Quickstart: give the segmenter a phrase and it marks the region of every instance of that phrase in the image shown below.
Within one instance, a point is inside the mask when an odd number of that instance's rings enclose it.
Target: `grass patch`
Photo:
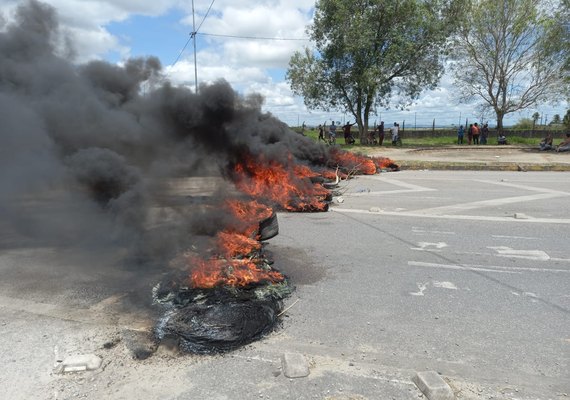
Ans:
[[[443,147],[457,145],[457,136],[423,137],[406,137],[405,132],[402,136],[402,141],[403,147]],[[538,137],[530,138],[513,135],[508,135],[507,138],[509,144],[534,146],[538,146],[542,138]],[[337,136],[336,141],[341,147],[346,149],[357,148],[367,148],[367,146],[362,146],[358,144],[354,145],[344,145],[344,137],[341,131],[337,130]],[[304,134],[316,142],[318,139],[318,130],[305,130]],[[497,145],[497,137],[493,136],[488,138],[487,145]],[[384,141],[383,146],[391,147],[391,137],[387,134]],[[467,138],[465,135],[463,146],[467,146]]]

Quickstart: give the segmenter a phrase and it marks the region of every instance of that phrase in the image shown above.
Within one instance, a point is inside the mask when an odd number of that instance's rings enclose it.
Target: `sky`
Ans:
[[[285,79],[288,63],[293,53],[311,44],[307,39],[306,27],[311,23],[315,1],[298,0],[194,0],[194,26],[191,0],[42,0],[56,8],[60,21],[60,26],[69,37],[75,52],[74,62],[81,63],[96,59],[120,64],[130,57],[155,56],[160,59],[168,79],[175,85],[195,86],[195,55],[198,83],[206,83],[225,78],[240,95],[261,94],[265,99],[263,109],[291,126],[298,126],[304,123],[311,126],[333,120],[342,122],[355,121],[351,115],[333,111],[308,110],[300,97],[294,95]],[[424,92],[414,104],[403,111],[395,109],[380,109],[371,118],[371,125],[382,120],[404,122],[406,126],[431,126],[435,118],[435,126],[448,126],[481,119],[474,105],[459,104],[451,76],[444,75],[437,89]],[[568,104],[564,102],[557,105],[545,105],[506,117],[504,123],[508,126],[538,111],[544,119],[551,120],[554,114],[565,115]],[[2,0],[0,7],[0,21],[10,22],[15,8],[22,0]],[[196,37],[196,54],[190,34],[197,28]],[[487,114],[484,118],[494,125],[493,115]]]

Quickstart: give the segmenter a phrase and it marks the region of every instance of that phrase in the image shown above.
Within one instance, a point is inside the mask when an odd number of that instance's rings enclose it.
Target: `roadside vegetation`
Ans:
[[[428,137],[406,137],[405,131],[402,135],[402,147],[408,148],[413,147],[444,147],[457,145],[457,136],[450,132],[450,136]],[[510,133],[507,131],[508,144],[519,145],[525,145],[533,147],[538,145],[542,139],[541,137],[524,137],[516,134],[516,131]],[[345,149],[353,149],[357,150],[363,148],[380,147],[372,145],[345,145],[343,135],[337,135],[336,144]],[[318,141],[318,131],[314,129],[306,129],[303,134],[315,141]],[[497,137],[493,135],[488,138],[488,145],[497,145]],[[391,141],[388,133],[382,147],[392,147]],[[465,136],[463,146],[467,146],[467,139]],[[300,134],[301,130],[296,128],[292,128]]]
[[[370,127],[370,118],[382,109],[398,108],[403,109],[415,102],[423,91],[437,87],[446,67],[451,71],[458,101],[473,105],[482,115],[491,114],[497,118],[491,123],[499,133],[503,131],[505,116],[535,108],[542,104],[555,103],[570,97],[570,0],[549,1],[545,0],[371,0],[363,3],[350,0],[316,0],[314,21],[306,29],[312,43],[291,57],[286,77],[294,94],[301,96],[309,110],[335,111],[348,115],[356,124],[360,142],[366,144]],[[438,144],[440,138],[421,140]],[[536,126],[540,120],[533,115],[532,126]],[[514,135],[509,142],[519,143]],[[554,123],[559,124],[562,119],[559,115]]]

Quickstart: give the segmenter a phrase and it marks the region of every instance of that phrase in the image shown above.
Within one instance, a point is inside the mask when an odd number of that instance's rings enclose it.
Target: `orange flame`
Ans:
[[[209,260],[197,259],[192,262],[197,267],[192,270],[190,279],[192,288],[212,288],[217,286],[226,285],[242,287],[255,283],[266,281],[273,283],[281,282],[285,279],[282,274],[274,270],[265,270],[259,266],[253,261],[247,259],[235,260],[227,260],[213,259]]]
[[[247,202],[239,200],[227,200],[224,207],[229,210],[232,215],[237,219],[238,226],[233,227],[235,231],[239,232],[248,236],[252,236],[259,229],[259,221],[262,221],[272,216],[273,210],[266,206],[261,204],[254,200]]]
[[[242,255],[248,255],[261,248],[261,242],[238,233],[232,233],[225,231],[217,233],[217,247],[224,257],[228,259]]]
[[[246,286],[254,283],[265,282],[279,283],[285,279],[283,275],[277,271],[271,269],[266,263],[260,251],[262,246],[257,239],[259,235],[259,222],[272,216],[274,210],[255,201],[228,200],[225,204],[225,208],[236,218],[236,225],[218,233],[213,242],[214,246],[213,257],[207,260],[197,257],[188,258],[189,264],[193,266],[190,276],[190,285],[195,288],[211,288],[222,285],[231,286]]]
[[[373,159],[369,157],[337,149],[332,149],[330,152],[331,160],[331,164],[340,166],[342,168],[346,171],[358,174],[372,175],[377,173],[377,166]]]
[[[399,169],[399,168],[391,159],[386,157],[377,156],[375,157],[371,157],[371,158],[374,162],[379,170],[386,169]]]
[[[265,199],[289,211],[327,211],[328,205],[325,200],[331,193],[320,185],[310,182],[309,176],[317,176],[307,167],[300,166],[290,167],[273,160],[265,160],[263,156],[256,160],[250,156],[235,166],[234,171],[235,182],[238,189],[256,198]]]

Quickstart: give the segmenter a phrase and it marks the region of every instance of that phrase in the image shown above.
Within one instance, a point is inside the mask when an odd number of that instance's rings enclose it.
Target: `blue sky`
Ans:
[[[95,59],[103,59],[113,63],[121,63],[126,57],[154,55],[159,58],[169,79],[175,84],[194,87],[194,54],[192,40],[181,54],[192,30],[192,0],[49,0],[43,0],[56,9],[60,18],[60,24],[75,45],[78,54],[77,63]],[[241,94],[259,93],[265,97],[264,109],[292,126],[305,122],[310,125],[336,120],[342,122],[354,119],[339,112],[329,112],[306,109],[301,98],[294,96],[284,78],[289,59],[293,53],[310,43],[302,40],[257,40],[198,35],[196,40],[197,50],[198,82],[210,82],[223,77]],[[310,23],[314,7],[314,1],[293,0],[195,0],[196,24],[203,22],[199,32],[221,35],[285,38],[306,38],[305,28]],[[449,126],[460,121],[481,119],[474,107],[457,101],[452,79],[446,75],[436,90],[426,92],[407,110],[378,110],[378,115],[372,116],[371,121],[406,121],[406,125],[431,126],[434,117],[438,126]],[[564,115],[568,105],[564,103],[555,106],[545,106],[509,116],[504,123],[508,125],[537,111],[551,119],[554,114]],[[3,0],[0,11],[8,21],[19,0]],[[493,116],[489,114],[484,117],[494,124]],[[208,15],[204,18],[211,5]]]

